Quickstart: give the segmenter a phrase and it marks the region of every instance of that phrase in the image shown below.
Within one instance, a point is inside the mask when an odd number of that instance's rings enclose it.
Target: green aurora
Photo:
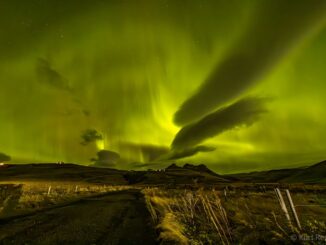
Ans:
[[[116,167],[126,169],[139,167],[150,168],[161,167],[173,162],[205,163],[211,168],[221,173],[225,173],[297,166],[309,164],[326,159],[326,30],[325,25],[326,1],[322,0],[256,0],[186,0],[182,1],[170,0],[71,0],[67,1],[47,0],[2,0],[0,7],[0,152],[10,156],[12,163],[47,162],[65,161],[89,165],[99,150],[105,149],[119,153],[120,157]],[[95,129],[98,134],[96,140],[82,143],[82,133],[89,129]]]

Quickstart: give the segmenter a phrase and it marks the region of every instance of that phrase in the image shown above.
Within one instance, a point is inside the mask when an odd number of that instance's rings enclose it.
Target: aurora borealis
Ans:
[[[52,0],[5,0],[0,2],[0,153],[8,155],[17,163],[62,161],[89,164],[101,149],[119,153],[120,159],[115,167],[127,169],[138,167],[160,167],[171,162],[205,163],[211,168],[221,173],[235,172],[296,166],[313,163],[326,159],[326,27],[326,0],[227,0],[187,0],[183,1],[169,0],[95,0],[91,1],[81,0],[58,1]],[[81,135],[88,130],[96,130],[99,135],[85,144]]]

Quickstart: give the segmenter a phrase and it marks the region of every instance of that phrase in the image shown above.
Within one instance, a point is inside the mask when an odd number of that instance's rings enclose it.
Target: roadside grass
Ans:
[[[78,200],[80,198],[109,192],[125,190],[132,188],[129,186],[119,185],[115,186],[111,185],[99,185],[93,184],[93,185],[75,182],[56,182],[34,181],[29,181],[27,182],[0,182],[0,216],[1,218],[22,213],[25,213],[48,207],[62,203]]]
[[[110,192],[137,188],[141,189],[144,195],[147,207],[159,233],[161,244],[285,244],[318,244],[317,239],[326,239],[326,187],[309,185],[288,185],[280,187],[285,198],[284,188],[290,189],[292,197],[302,228],[298,227],[290,210],[290,222],[286,217],[275,194],[274,186],[270,186],[251,184],[234,184],[227,186],[194,186],[170,187],[162,186],[158,187],[148,186],[122,185],[106,185],[90,184],[79,182],[64,182],[26,181],[21,183],[17,182],[0,182],[0,218],[10,217],[22,213],[26,213],[59,204],[74,201],[84,197]]]
[[[160,234],[160,238],[163,244],[267,244],[318,244],[315,239],[324,239],[326,234],[325,217],[326,217],[325,194],[317,187],[308,187],[309,191],[301,191],[297,186],[293,186],[294,190],[300,190],[292,193],[293,200],[301,223],[302,229],[298,228],[291,213],[291,224],[286,218],[275,195],[274,190],[253,190],[247,191],[243,188],[227,190],[216,190],[212,188],[199,188],[195,190],[186,189],[148,188],[143,189],[147,206]]]

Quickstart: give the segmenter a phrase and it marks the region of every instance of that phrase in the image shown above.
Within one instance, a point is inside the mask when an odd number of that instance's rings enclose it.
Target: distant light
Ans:
[[[97,149],[100,150],[104,150],[105,148],[105,143],[103,139],[99,140],[97,140],[96,143]]]
[[[4,166],[5,164],[4,163],[0,163],[0,166]]]

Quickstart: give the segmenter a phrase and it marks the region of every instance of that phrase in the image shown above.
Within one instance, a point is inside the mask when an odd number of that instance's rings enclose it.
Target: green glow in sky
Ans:
[[[324,0],[301,0],[273,9],[266,24],[257,24],[268,5],[283,1],[227,0],[203,0],[199,1],[151,0],[95,1],[77,0],[62,1],[50,0],[3,0],[0,6],[0,152],[12,157],[11,162],[55,162],[60,161],[90,164],[98,151],[103,149],[118,152],[120,157],[116,167],[128,169],[148,163],[148,167],[164,166],[170,156],[197,151],[195,155],[171,161],[198,163],[204,163],[213,169],[222,173],[288,167],[313,163],[326,158],[326,30],[325,25],[326,5]],[[175,152],[171,145],[182,126],[195,122],[210,113],[248,96],[268,99],[264,112],[252,122],[252,116],[243,113],[241,117],[229,118],[236,127],[225,126],[200,142],[201,146],[196,145]],[[226,74],[225,84],[217,73],[227,60],[237,60],[239,52],[250,56],[249,74],[240,62]],[[205,91],[187,108],[181,105],[197,96],[206,80],[218,80],[210,91],[211,101],[208,106],[209,97]],[[82,133],[88,129],[95,129],[102,136],[88,144],[82,144]],[[294,11],[282,17],[283,6]],[[220,122],[224,120],[220,114],[215,118]],[[196,134],[201,135],[204,131],[197,129]],[[248,73],[248,80],[241,81]],[[235,83],[227,81],[231,77]],[[176,114],[181,107],[182,113]]]

